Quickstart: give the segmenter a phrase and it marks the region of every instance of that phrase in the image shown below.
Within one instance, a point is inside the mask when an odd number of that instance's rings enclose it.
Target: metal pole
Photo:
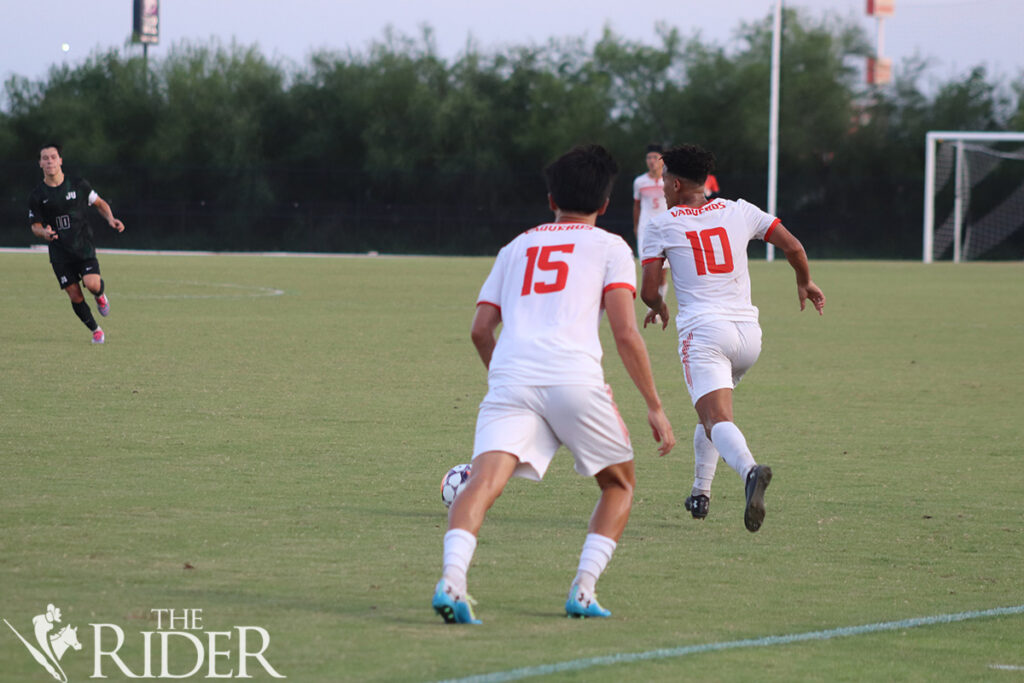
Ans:
[[[935,182],[935,155],[937,142],[936,137],[929,133],[926,137],[925,182],[924,215],[922,261],[927,264],[933,262]]]
[[[770,120],[767,212],[774,216],[777,210],[778,156],[779,100],[780,78],[781,29],[782,7],[782,0],[776,0],[773,22],[773,30],[771,64]],[[774,246],[767,243],[766,254],[766,261],[774,261]]]

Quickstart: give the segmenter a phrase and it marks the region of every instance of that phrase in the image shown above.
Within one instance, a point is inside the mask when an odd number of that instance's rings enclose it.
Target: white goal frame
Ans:
[[[971,141],[988,142],[1015,141],[1024,143],[1024,132],[975,132],[953,131],[931,131],[926,134],[923,240],[923,250],[922,261],[930,264],[933,260],[935,209],[935,168],[937,144],[941,141],[957,143],[956,155],[954,217],[953,261],[959,263],[962,259],[962,199],[964,194],[962,166],[964,161],[964,152],[963,143]]]

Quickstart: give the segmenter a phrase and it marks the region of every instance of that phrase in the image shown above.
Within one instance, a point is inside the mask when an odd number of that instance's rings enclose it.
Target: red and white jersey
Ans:
[[[712,320],[743,321],[758,321],[758,310],[751,301],[747,253],[747,243],[753,239],[766,240],[781,221],[744,200],[716,199],[698,208],[677,206],[653,218],[647,227],[641,259],[643,263],[667,258],[670,264],[673,283],[678,303],[677,328],[680,332]]]
[[[655,215],[665,210],[666,204],[663,190],[664,186],[664,181],[662,177],[652,178],[647,172],[636,177],[633,182],[633,198],[640,201],[640,212],[636,228],[638,235],[644,228],[646,223]]]
[[[604,384],[599,328],[604,293],[615,288],[625,288],[636,294],[636,272],[631,249],[621,237],[591,225],[574,223],[551,223],[538,226],[521,234],[501,249],[477,300],[477,305],[492,305],[500,310],[503,326],[489,366],[489,386],[516,385],[539,386]]]

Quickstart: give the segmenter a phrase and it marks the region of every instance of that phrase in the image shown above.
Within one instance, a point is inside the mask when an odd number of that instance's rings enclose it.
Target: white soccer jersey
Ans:
[[[643,230],[647,222],[655,215],[665,210],[666,206],[664,195],[664,181],[662,177],[652,178],[647,172],[636,177],[633,182],[633,198],[640,201],[640,213],[636,228],[638,236]]]
[[[477,305],[494,305],[500,310],[503,326],[489,366],[489,386],[516,385],[543,386],[582,384],[604,384],[599,328],[604,293],[619,286],[636,293],[636,273],[631,249],[621,237],[587,224],[550,223],[538,226],[519,235],[501,250],[492,269],[479,294]]]
[[[673,283],[678,303],[677,328],[680,333],[704,322],[715,320],[740,321],[758,321],[758,310],[751,302],[747,252],[747,243],[754,238],[766,240],[780,221],[744,200],[716,199],[698,208],[677,206],[654,217],[648,225],[641,259],[645,264],[653,260],[667,258],[670,263]]]

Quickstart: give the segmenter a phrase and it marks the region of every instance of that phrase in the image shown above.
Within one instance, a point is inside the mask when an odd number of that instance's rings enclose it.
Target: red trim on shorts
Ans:
[[[613,393],[610,385],[605,384],[605,389],[617,418],[620,427],[628,445],[630,442],[630,437],[628,429],[620,414],[613,397]]]
[[[634,286],[627,283],[611,283],[604,288],[602,293],[606,293],[611,290],[621,288],[627,289],[632,293],[634,300],[636,296],[636,291]]]
[[[666,259],[663,257],[653,257],[655,258],[651,258],[643,260],[642,259],[641,265],[645,267],[648,263],[652,263],[656,261],[663,261]]]
[[[477,302],[476,306],[485,305],[489,305],[495,307],[500,313],[501,309],[499,304],[484,300],[482,300]]]
[[[684,374],[685,380],[688,386],[693,387],[689,364],[689,356],[688,356],[690,344],[693,337],[693,333],[691,331],[683,343],[681,358],[684,370]]]
[[[767,242],[775,228],[781,225],[781,219],[775,217],[775,219],[770,226],[766,232],[764,236],[763,240]]]

